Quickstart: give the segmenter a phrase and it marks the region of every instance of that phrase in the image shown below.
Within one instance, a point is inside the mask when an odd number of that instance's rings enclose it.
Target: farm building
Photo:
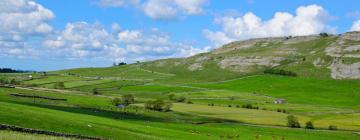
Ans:
[[[274,99],[274,104],[285,104],[287,102],[286,99],[276,99],[275,101]]]

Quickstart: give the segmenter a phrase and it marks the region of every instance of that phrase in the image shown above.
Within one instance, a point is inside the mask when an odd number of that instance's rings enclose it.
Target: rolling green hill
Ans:
[[[1,81],[13,81],[15,88],[11,88],[8,84],[1,84],[0,91],[0,123],[28,128],[112,139],[288,139],[292,140],[312,139],[317,140],[360,139],[360,32],[350,32],[342,35],[265,38],[234,42],[212,51],[185,58],[174,58],[103,68],[83,68],[63,70],[44,73],[0,74]],[[159,99],[172,103],[171,111],[165,112],[154,111],[145,108],[145,103]],[[116,108],[111,101],[129,94],[133,95],[135,102],[124,109]],[[37,137],[44,140],[47,136],[18,133],[0,130],[0,134],[6,137],[17,136],[21,139]],[[287,118],[291,114],[298,118],[301,128],[287,128]],[[316,130],[304,129],[307,121],[312,121]],[[337,127],[337,130],[329,130],[329,126]],[[274,103],[282,99],[284,103]],[[67,100],[48,100],[54,98]]]

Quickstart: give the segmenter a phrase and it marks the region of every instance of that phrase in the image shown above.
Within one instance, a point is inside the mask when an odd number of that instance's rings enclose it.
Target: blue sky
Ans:
[[[292,35],[302,35],[315,34],[321,32],[340,33],[360,29],[360,1],[356,0],[339,1],[331,0],[308,0],[285,2],[281,0],[270,1],[266,0],[238,0],[234,1],[214,0],[49,0],[2,0],[0,4],[0,20],[5,22],[0,23],[0,63],[0,67],[7,67],[30,70],[52,70],[79,67],[86,67],[109,66],[114,62],[124,61],[128,62],[143,61],[173,57],[184,57],[211,50],[231,41],[260,37],[266,37]]]

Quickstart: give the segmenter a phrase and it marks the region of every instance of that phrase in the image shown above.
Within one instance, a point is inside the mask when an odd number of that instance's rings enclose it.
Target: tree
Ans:
[[[126,106],[131,104],[135,102],[134,96],[131,94],[125,94],[127,95],[122,95],[121,99],[121,103]]]
[[[20,83],[20,82],[15,79],[11,79],[10,84],[12,85],[16,85]]]
[[[100,93],[97,88],[94,88],[93,91],[94,96],[95,95],[99,95]]]
[[[117,106],[121,104],[122,100],[120,98],[116,97],[112,99],[111,102],[114,106]]]
[[[187,99],[183,96],[182,96],[178,98],[177,101],[178,102],[185,102],[186,100]]]
[[[314,129],[314,125],[313,125],[312,121],[308,121],[307,123],[306,121],[306,125],[305,128],[308,129]]]
[[[297,118],[293,115],[289,115],[288,117],[287,115],[287,119],[288,123],[287,121],[287,126],[293,128],[300,128],[300,123],[299,123]]]
[[[149,101],[145,103],[145,108],[148,109],[158,111],[162,111],[167,112],[165,111],[170,111],[170,110],[172,106],[173,105],[169,102],[165,102],[164,100],[160,99],[153,101]]]
[[[56,84],[55,82],[54,88],[59,89],[64,89],[65,87],[64,82],[57,82]]]
[[[329,130],[337,130],[338,129],[337,126],[333,125],[330,125],[329,128]]]
[[[4,78],[0,78],[0,84],[8,84],[8,81]]]
[[[328,37],[330,35],[327,33],[320,33],[319,35],[322,37]]]
[[[175,100],[175,94],[169,94],[168,97],[169,100]]]

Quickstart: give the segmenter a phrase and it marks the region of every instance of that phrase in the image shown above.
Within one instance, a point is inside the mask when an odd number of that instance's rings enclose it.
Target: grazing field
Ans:
[[[60,137],[50,136],[35,134],[30,134],[17,132],[5,131],[0,130],[0,140],[74,140],[76,139],[66,138]]]
[[[306,37],[295,37],[259,39],[231,43],[207,53],[203,53],[187,58],[175,58],[100,68],[82,68],[45,72],[39,72],[15,74],[0,74],[0,124],[14,125],[22,127],[110,139],[162,140],[175,139],[208,140],[233,139],[290,140],[360,140],[360,80],[356,79],[358,58],[339,58],[335,56],[352,56],[356,52],[336,51],[331,50],[343,49],[360,43],[359,41],[352,41],[341,36],[308,36]],[[7,131],[0,131],[0,139],[6,139],[13,136],[17,139],[60,139],[62,138],[26,134]]]

